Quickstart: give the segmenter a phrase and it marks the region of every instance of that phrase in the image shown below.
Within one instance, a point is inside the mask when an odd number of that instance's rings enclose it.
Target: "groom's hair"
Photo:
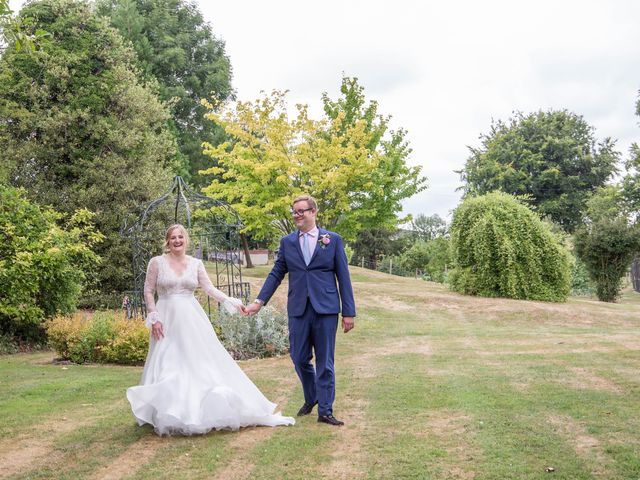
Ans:
[[[316,201],[312,196],[308,195],[300,195],[293,200],[292,205],[296,203],[301,201],[305,201],[308,203],[309,207],[315,209],[316,211],[318,210]]]

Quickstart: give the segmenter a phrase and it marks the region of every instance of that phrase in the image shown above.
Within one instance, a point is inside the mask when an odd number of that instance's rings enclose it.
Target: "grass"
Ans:
[[[337,342],[337,386],[336,415],[347,422],[341,429],[318,424],[312,416],[301,418],[293,428],[250,428],[239,432],[216,432],[200,437],[157,438],[150,428],[135,425],[123,392],[139,380],[140,367],[55,365],[49,352],[0,356],[0,466],[0,478],[155,478],[218,478],[469,479],[638,479],[640,473],[640,296],[627,292],[618,304],[605,304],[577,297],[564,304],[465,297],[449,292],[445,286],[353,268],[353,281],[359,308],[356,329],[347,335],[339,334]],[[240,362],[243,368],[269,398],[276,399],[287,414],[294,414],[303,399],[288,357]],[[259,285],[269,269],[260,267],[244,271],[252,284]],[[273,304],[283,305],[287,289],[282,285]]]

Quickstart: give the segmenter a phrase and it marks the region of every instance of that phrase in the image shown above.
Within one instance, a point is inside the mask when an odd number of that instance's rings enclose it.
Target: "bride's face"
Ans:
[[[170,253],[175,254],[181,254],[185,253],[187,244],[186,236],[184,231],[180,228],[176,228],[171,231],[168,242]]]

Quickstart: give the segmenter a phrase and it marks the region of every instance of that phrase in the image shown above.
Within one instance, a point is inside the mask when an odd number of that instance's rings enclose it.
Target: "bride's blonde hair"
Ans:
[[[164,246],[163,245],[164,253],[170,253],[169,242],[170,238],[173,231],[177,229],[181,229],[184,236],[185,246],[185,250],[188,248],[190,240],[188,232],[185,227],[181,224],[174,224],[170,226],[166,230]]]

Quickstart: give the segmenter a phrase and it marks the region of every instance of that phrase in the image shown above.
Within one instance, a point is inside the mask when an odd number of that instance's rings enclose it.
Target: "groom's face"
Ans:
[[[301,231],[305,232],[310,230],[315,227],[316,223],[316,215],[317,211],[311,208],[307,201],[305,200],[294,203],[292,208],[293,212],[298,212],[293,217],[297,228]]]

